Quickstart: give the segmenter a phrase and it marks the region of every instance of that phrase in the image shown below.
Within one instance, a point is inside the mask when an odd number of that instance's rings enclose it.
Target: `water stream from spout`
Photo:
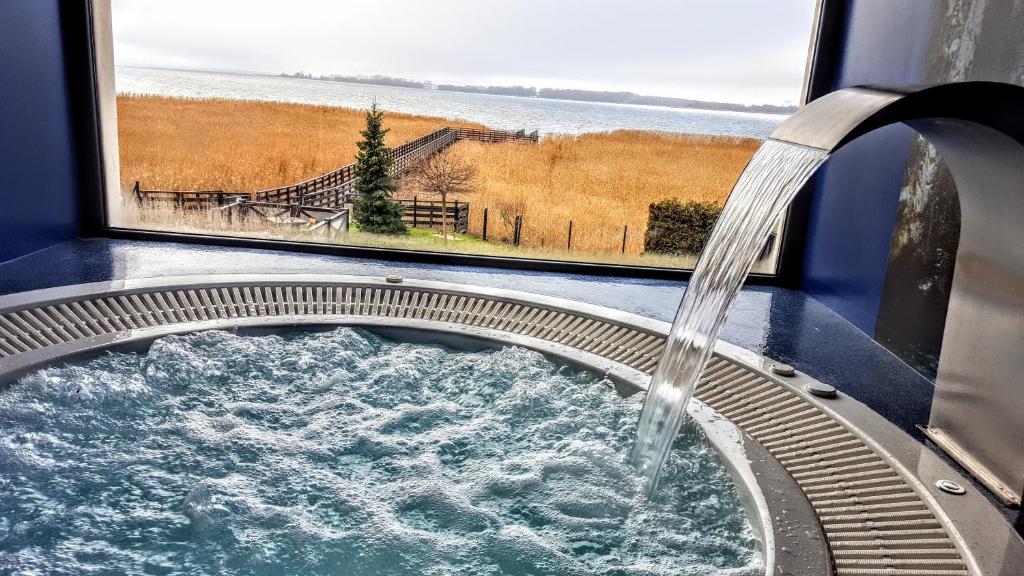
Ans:
[[[649,492],[656,488],[659,473],[685,416],[687,405],[704,366],[710,356],[730,308],[778,219],[795,195],[829,156],[826,151],[768,139],[754,155],[734,187],[692,275],[674,321],[660,362],[653,375],[640,419],[631,457],[647,478]]]

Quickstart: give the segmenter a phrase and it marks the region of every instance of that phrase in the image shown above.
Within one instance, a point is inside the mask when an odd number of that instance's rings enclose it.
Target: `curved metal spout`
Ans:
[[[946,119],[982,125],[999,131],[1024,145],[1024,87],[1001,83],[976,81],[910,88],[895,88],[880,86],[865,86],[843,89],[826,95],[808,104],[786,120],[769,138],[820,149],[832,153],[858,137],[883,126],[929,119]]]
[[[934,144],[947,163],[957,185],[961,207],[961,233],[928,434],[1007,503],[1019,503],[1024,480],[1024,454],[1017,446],[1024,434],[1024,290],[1024,132],[1024,88],[988,82],[973,82],[911,89],[861,87],[837,91],[810,104],[786,121],[752,158],[738,180],[692,274],[646,397],[631,458],[647,476],[649,490],[653,490],[700,374],[745,278],[780,214],[832,152],[867,132],[894,123],[907,123]]]
[[[995,493],[1005,503],[1019,506],[1024,485],[1024,453],[1019,446],[1024,434],[1024,179],[1024,87],[990,82],[970,82],[911,89],[861,87],[841,90],[814,101],[793,115],[770,138],[832,152],[867,132],[894,123],[906,123],[933,144],[953,174],[961,207],[961,231],[930,421],[926,433]]]

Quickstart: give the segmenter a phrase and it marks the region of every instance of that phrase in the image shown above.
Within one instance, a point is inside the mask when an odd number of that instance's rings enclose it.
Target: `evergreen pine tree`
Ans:
[[[359,142],[355,170],[356,182],[355,186],[354,215],[360,229],[366,232],[382,234],[405,234],[406,228],[401,220],[402,206],[390,198],[397,189],[389,172],[393,163],[383,140],[389,129],[383,128],[383,113],[374,103],[366,115],[366,129],[360,133],[364,139]]]

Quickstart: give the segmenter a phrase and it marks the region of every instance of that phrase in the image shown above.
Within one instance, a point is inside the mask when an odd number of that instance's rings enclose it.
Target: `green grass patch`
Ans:
[[[373,234],[360,231],[357,224],[352,223],[345,242],[363,245],[380,245],[412,249],[437,250],[446,246],[450,247],[481,247],[490,246],[492,243],[481,240],[478,236],[458,233],[450,233],[447,242],[440,234],[439,230],[428,228],[420,228],[408,227],[405,234],[389,235]]]

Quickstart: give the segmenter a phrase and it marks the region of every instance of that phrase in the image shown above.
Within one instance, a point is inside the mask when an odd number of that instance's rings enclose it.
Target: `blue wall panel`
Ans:
[[[852,143],[831,158],[817,178],[809,214],[807,243],[800,286],[838,312],[865,332],[872,334],[883,290],[888,256],[899,196],[913,134],[908,128],[898,126],[877,131]],[[908,85],[921,83],[926,52],[931,34],[936,6],[931,0],[853,0],[846,3],[845,26],[836,59],[838,63],[831,90],[866,84]]]
[[[58,0],[0,0],[0,207],[0,263],[75,237],[77,229],[76,183],[61,37]]]
[[[913,133],[909,128],[901,125],[881,129],[860,138],[841,149],[831,158],[818,176],[808,226],[808,240],[804,259],[806,272],[802,288],[868,334],[872,334],[883,290],[893,229],[895,224],[900,190]]]

